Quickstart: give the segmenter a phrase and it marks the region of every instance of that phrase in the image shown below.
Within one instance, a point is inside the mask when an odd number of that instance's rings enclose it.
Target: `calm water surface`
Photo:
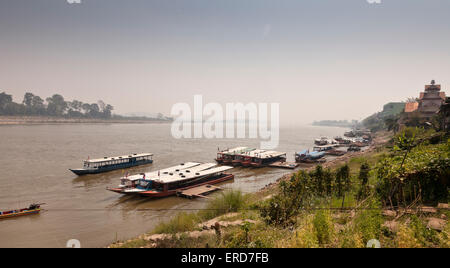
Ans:
[[[247,139],[203,139],[177,140],[172,138],[169,124],[75,124],[65,125],[0,126],[0,210],[12,209],[26,207],[32,202],[46,202],[45,211],[38,215],[5,220],[0,221],[0,247],[65,247],[68,239],[78,239],[83,247],[103,247],[116,240],[128,239],[149,231],[160,222],[168,219],[179,211],[202,208],[205,204],[205,200],[191,200],[175,197],[153,200],[136,197],[123,196],[106,190],[106,187],[118,185],[123,171],[77,177],[67,169],[81,167],[83,159],[143,152],[154,152],[154,164],[130,169],[130,174],[151,171],[189,161],[213,162],[218,146],[222,149],[240,146],[259,147],[259,141]],[[327,127],[300,126],[280,129],[280,144],[277,150],[288,152],[288,160],[293,161],[293,152],[312,147],[314,138],[321,136],[331,136],[342,135],[346,129]],[[221,187],[239,189],[245,192],[255,192],[291,170],[270,168],[254,169],[236,168],[231,171],[235,176],[234,181],[225,183]]]

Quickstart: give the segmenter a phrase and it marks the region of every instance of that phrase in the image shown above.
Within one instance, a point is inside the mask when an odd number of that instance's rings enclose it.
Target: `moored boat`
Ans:
[[[313,151],[322,152],[331,150],[337,148],[335,147],[339,147],[339,145],[335,144],[331,144],[327,145],[319,146],[314,146],[313,149]]]
[[[347,151],[343,151],[338,149],[333,148],[333,149],[325,151],[325,154],[328,155],[337,156],[341,156],[345,154],[346,152]]]
[[[309,163],[313,163],[320,162],[324,159],[321,159],[325,156],[325,152],[321,152],[317,151],[309,152],[309,150],[303,150],[303,151],[296,153],[295,156],[296,162]]]
[[[175,177],[162,180],[155,181],[152,188],[145,191],[139,193],[140,196],[151,197],[164,197],[174,195],[176,195],[177,192],[204,185],[212,185],[234,179],[234,175],[224,172],[234,167],[229,166],[221,166],[213,169],[198,172],[195,176],[189,177],[183,177],[179,178]]]
[[[83,168],[77,169],[69,169],[74,173],[79,176],[83,175],[92,174],[96,174],[115,170],[128,168],[136,166],[149,164],[153,162],[153,154],[149,153],[144,153],[140,154],[135,154],[113,157],[106,157],[98,159],[86,160],[84,162]]]
[[[242,153],[249,149],[250,148],[244,147],[238,147],[234,148],[221,151],[217,153],[216,162],[220,163],[221,164],[231,164],[233,160],[233,155]]]
[[[318,139],[315,139],[314,143],[317,145],[322,146],[320,145],[325,145],[329,144],[329,139],[326,137],[322,137]]]
[[[120,193],[121,189],[128,188],[134,188],[136,187],[136,183],[139,179],[146,178],[151,178],[157,176],[164,176],[171,173],[177,172],[191,168],[201,165],[201,163],[195,162],[189,162],[185,163],[182,163],[178,165],[159,170],[146,173],[143,173],[129,176],[128,174],[121,178],[120,183],[120,184],[115,192],[119,191]]]
[[[43,203],[41,204],[32,204],[27,208],[26,208],[15,210],[0,212],[0,220],[3,219],[15,217],[31,215],[40,213],[41,211],[41,205],[45,205]]]
[[[158,176],[148,177],[143,177],[136,182],[136,186],[133,188],[125,188],[107,189],[115,192],[125,194],[133,194],[148,197],[163,197],[173,195],[180,191],[208,184],[210,185],[233,179],[235,176],[224,172],[233,168],[228,166],[213,167],[217,165],[213,163],[206,163],[191,168],[178,171],[178,172],[161,175],[160,172]]]
[[[351,138],[356,136],[354,132],[355,131],[348,131],[344,133],[345,138],[346,137],[350,137]]]
[[[251,151],[244,154],[243,157],[242,162],[241,160],[241,165],[246,167],[251,166],[251,164],[253,161],[253,159],[259,157],[262,153],[266,152],[265,150],[257,149],[252,151]]]
[[[349,145],[352,141],[351,139],[339,137],[335,137],[334,139],[338,142],[339,145]]]
[[[244,159],[247,154],[251,152],[257,150],[253,148],[247,148],[243,150],[234,154],[233,157],[233,159],[231,163],[234,166],[238,166],[242,165],[242,162],[244,162]]]
[[[357,146],[353,144],[347,149],[347,152],[357,152],[361,151],[361,147]]]
[[[274,162],[281,161],[286,161],[286,153],[284,152],[270,151],[266,151],[253,158],[250,164],[253,167],[262,167],[267,166]]]

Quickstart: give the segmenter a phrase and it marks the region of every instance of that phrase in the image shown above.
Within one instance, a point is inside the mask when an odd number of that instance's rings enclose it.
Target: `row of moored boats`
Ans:
[[[219,183],[234,179],[234,175],[226,172],[237,166],[258,168],[262,167],[273,167],[294,168],[299,164],[286,162],[286,152],[281,152],[245,147],[237,147],[217,152],[216,163],[188,162],[155,171],[122,177],[118,186],[107,189],[113,192],[129,195],[135,195],[147,197],[164,197],[174,195],[183,195],[183,191],[200,192]],[[368,145],[371,140],[370,134],[366,133],[362,136],[352,133],[345,133],[346,138],[337,137],[331,140],[325,137],[315,140],[316,145],[311,152],[307,149],[295,154],[296,162],[304,162],[308,163],[321,162],[326,154],[333,155],[341,155],[346,152],[337,147],[348,147],[348,151],[355,150]],[[81,169],[69,169],[77,175],[95,174],[153,163],[153,153],[142,153],[111,157],[85,160]],[[15,210],[0,212],[0,219],[35,214],[41,211],[41,204],[33,204],[26,208]]]
[[[355,151],[360,151],[362,148],[367,146],[371,143],[372,139],[370,131],[363,130],[352,130],[344,133],[344,137],[336,137],[332,139],[326,137],[322,137],[314,140],[315,145],[312,150],[306,149],[296,153],[295,156],[296,162],[307,163],[318,163],[327,161],[323,158],[327,155],[338,156],[343,155],[348,152]]]

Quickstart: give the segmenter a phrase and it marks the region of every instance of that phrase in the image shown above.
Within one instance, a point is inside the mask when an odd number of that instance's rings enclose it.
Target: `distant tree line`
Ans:
[[[0,95],[0,115],[21,116],[49,116],[75,118],[87,118],[110,119],[112,116],[113,106],[100,100],[96,103],[89,104],[76,100],[70,101],[66,101],[63,96],[56,94],[44,100],[39,96],[35,95],[32,93],[25,93],[22,103],[13,102],[12,96],[3,92]]]
[[[314,120],[313,125],[318,126],[328,126],[345,127],[355,127],[358,123],[358,121],[356,120],[349,121],[347,120],[323,120],[321,121],[315,121]]]

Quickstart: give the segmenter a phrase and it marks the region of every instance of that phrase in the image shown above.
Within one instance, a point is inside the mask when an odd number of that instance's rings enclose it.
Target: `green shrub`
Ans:
[[[291,225],[296,221],[295,217],[299,212],[302,209],[308,206],[314,193],[311,190],[310,184],[311,178],[306,171],[302,171],[292,176],[291,181],[282,181],[279,186],[279,193],[263,203],[260,210],[261,217],[269,224],[285,226]]]
[[[358,178],[360,182],[360,188],[358,192],[357,197],[360,201],[361,200],[369,195],[370,189],[368,184],[369,182],[369,177],[370,167],[367,162],[363,162],[360,167],[359,174]]]
[[[376,176],[378,180],[376,190],[379,195],[385,204],[390,204],[391,200],[393,205],[398,205],[403,203],[403,201],[409,202],[415,200],[420,195],[423,202],[436,202],[440,201],[447,202],[448,200],[450,185],[450,142],[445,144],[429,145],[419,145],[411,149],[407,155],[399,155],[395,153],[388,157],[383,159],[377,164],[376,171]]]

